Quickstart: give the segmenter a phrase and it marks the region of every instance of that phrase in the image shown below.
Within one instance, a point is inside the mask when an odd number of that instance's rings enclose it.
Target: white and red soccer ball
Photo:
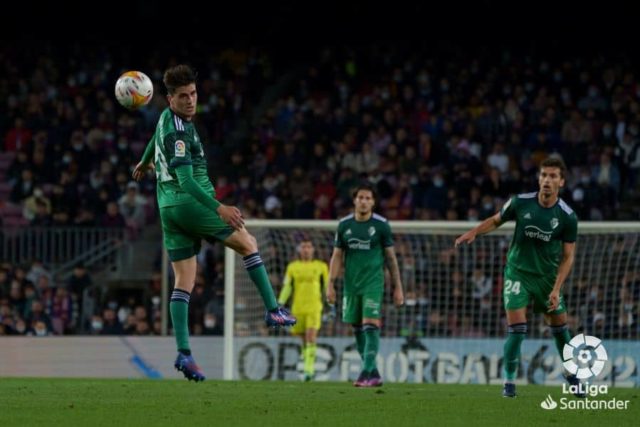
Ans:
[[[136,110],[148,104],[153,96],[153,83],[147,75],[139,71],[127,71],[120,76],[117,81],[115,87],[115,96],[119,103],[124,107],[131,110]]]

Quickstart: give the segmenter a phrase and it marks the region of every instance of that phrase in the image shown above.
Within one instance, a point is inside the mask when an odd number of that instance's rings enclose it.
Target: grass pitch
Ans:
[[[640,419],[640,389],[611,389],[605,399],[630,400],[627,410],[543,410],[539,404],[550,394],[558,403],[562,395],[560,387],[519,386],[517,399],[501,398],[501,387],[480,385],[388,384],[376,389],[358,389],[347,383],[325,382],[306,383],[288,382],[235,382],[207,381],[198,384],[174,380],[48,379],[0,378],[0,426],[113,426],[117,427],[134,426],[280,426],[391,426],[395,427],[414,426],[537,426],[546,425],[569,426],[637,426]]]

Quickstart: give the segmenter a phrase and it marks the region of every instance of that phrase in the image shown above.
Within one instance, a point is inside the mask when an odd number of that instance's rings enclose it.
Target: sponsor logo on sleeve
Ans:
[[[184,141],[180,140],[177,140],[175,144],[175,157],[185,157],[186,155],[186,147]]]

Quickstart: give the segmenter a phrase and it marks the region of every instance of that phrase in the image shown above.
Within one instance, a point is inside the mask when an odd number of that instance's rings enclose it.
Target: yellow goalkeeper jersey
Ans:
[[[296,260],[289,263],[286,269],[283,288],[277,301],[281,304],[285,304],[293,292],[292,312],[299,313],[307,313],[311,312],[322,311],[324,290],[328,282],[328,266],[326,262],[316,259],[309,261]]]

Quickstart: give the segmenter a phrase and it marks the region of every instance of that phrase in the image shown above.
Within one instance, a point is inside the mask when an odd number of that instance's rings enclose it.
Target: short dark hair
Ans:
[[[371,184],[366,182],[360,184],[353,190],[352,195],[352,199],[355,199],[359,191],[370,191],[375,203],[377,200],[377,192],[375,188],[376,187]]]
[[[173,95],[178,87],[185,86],[196,82],[197,74],[189,65],[180,64],[167,69],[164,74],[163,81],[168,93]]]
[[[566,164],[564,162],[560,157],[547,157],[547,158],[543,160],[540,164],[540,169],[544,168],[545,167],[555,167],[560,169],[560,173],[562,178],[564,179],[565,178],[565,174],[567,170]]]

